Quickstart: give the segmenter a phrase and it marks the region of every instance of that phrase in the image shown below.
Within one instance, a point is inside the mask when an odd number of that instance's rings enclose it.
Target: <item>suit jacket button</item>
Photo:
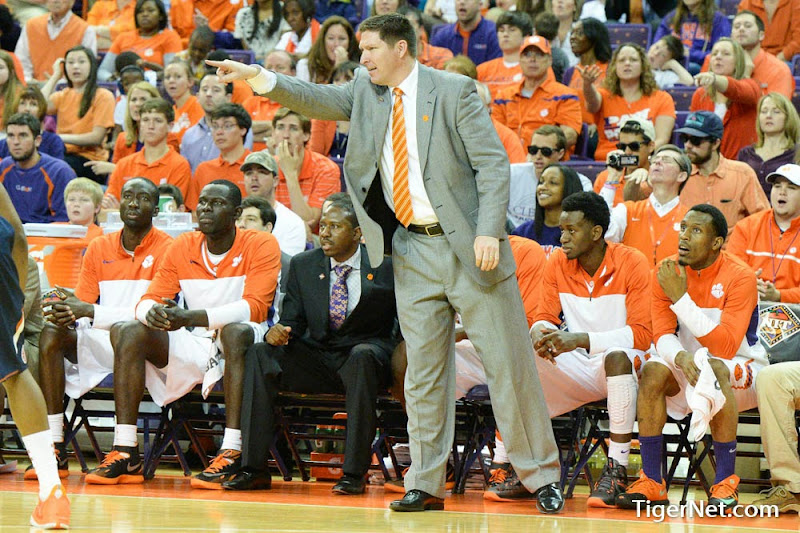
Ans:
[[[383,102],[384,100],[384,98],[383,97],[379,97],[379,102]]]
[[[363,187],[362,188],[362,192],[366,193],[367,191],[367,189]]]

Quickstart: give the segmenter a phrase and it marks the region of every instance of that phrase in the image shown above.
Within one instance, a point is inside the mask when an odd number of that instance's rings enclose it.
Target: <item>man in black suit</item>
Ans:
[[[378,268],[372,268],[361,243],[361,232],[350,197],[338,195],[327,200],[319,224],[320,248],[298,254],[291,259],[280,322],[270,328],[263,343],[255,344],[247,354],[242,419],[243,455],[241,472],[222,486],[229,490],[269,489],[272,483],[266,467],[274,432],[274,402],[279,391],[345,394],[348,418],[342,479],[332,488],[336,494],[362,494],[365,488],[365,477],[371,461],[371,445],[376,429],[375,405],[378,391],[389,386],[391,353],[398,343],[393,333],[396,317],[392,264],[388,258]]]

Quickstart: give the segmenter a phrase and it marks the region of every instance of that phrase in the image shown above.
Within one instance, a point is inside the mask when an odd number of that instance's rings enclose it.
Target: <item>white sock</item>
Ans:
[[[224,431],[223,441],[221,447],[222,450],[229,450],[242,451],[242,434],[240,429],[234,429],[226,427]]]
[[[50,431],[47,430],[22,437],[25,446],[37,475],[39,484],[39,498],[43,501],[48,498],[53,488],[61,484],[58,473],[56,460],[52,437]]]
[[[59,414],[47,415],[48,422],[54,443],[64,443],[64,436],[63,413],[57,413]]]
[[[137,427],[136,425],[122,424],[115,424],[115,432],[113,446],[135,447],[138,448]]]
[[[622,466],[628,467],[631,444],[630,440],[626,443],[620,443],[609,440],[609,457],[613,459]]]
[[[493,462],[500,464],[511,463],[507,454],[506,448],[498,432],[496,435],[496,443],[495,445]]]

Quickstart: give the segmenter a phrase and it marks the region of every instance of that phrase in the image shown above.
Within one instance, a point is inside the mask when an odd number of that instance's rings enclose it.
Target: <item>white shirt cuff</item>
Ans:
[[[256,76],[245,81],[247,82],[256,94],[265,94],[271,92],[275,87],[277,83],[277,77],[275,73],[262,67],[259,65],[252,65],[260,69],[260,73]]]
[[[672,334],[667,334],[660,337],[656,345],[656,351],[659,356],[670,364],[674,366],[674,362],[676,355],[684,349],[676,335]]]

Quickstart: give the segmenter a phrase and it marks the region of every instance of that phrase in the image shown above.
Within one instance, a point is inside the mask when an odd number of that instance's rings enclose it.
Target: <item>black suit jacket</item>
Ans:
[[[281,325],[292,327],[291,337],[323,351],[346,351],[358,344],[366,342],[383,346],[390,354],[398,342],[395,336],[396,309],[391,258],[387,258],[378,268],[371,268],[365,248],[361,246],[361,294],[359,302],[338,330],[332,331],[329,327],[330,271],[330,259],[319,249],[303,252],[292,257],[289,269],[286,290],[280,320]]]

